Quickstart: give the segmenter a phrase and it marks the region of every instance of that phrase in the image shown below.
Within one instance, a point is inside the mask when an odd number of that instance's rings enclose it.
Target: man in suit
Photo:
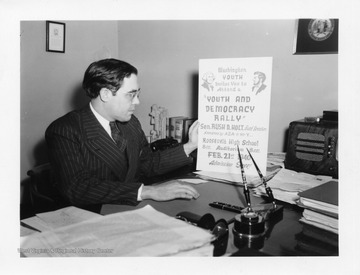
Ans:
[[[175,181],[157,185],[145,185],[140,181],[141,177],[148,177],[164,173],[192,163],[191,152],[197,148],[198,134],[198,123],[194,123],[189,132],[189,140],[186,144],[160,152],[152,152],[139,121],[133,114],[136,106],[140,103],[139,98],[140,89],[137,76],[137,69],[128,63],[114,59],[106,59],[92,63],[84,73],[83,88],[90,99],[90,103],[81,109],[73,111],[54,121],[47,129],[45,134],[50,161],[57,177],[58,188],[62,195],[73,205],[79,206],[110,203],[136,205],[139,201],[149,199],[161,201],[170,200],[177,198],[195,199],[200,195],[192,186]]]

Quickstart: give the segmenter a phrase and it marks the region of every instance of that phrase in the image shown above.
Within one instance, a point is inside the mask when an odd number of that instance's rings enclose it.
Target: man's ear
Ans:
[[[101,88],[100,92],[99,93],[99,94],[101,101],[106,102],[109,100],[112,95],[112,93],[109,89],[105,88]]]

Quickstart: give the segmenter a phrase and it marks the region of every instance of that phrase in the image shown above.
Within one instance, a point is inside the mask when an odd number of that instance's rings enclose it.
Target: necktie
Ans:
[[[110,124],[111,134],[112,137],[116,143],[116,144],[120,146],[121,144],[120,140],[122,136],[121,132],[120,131],[117,126],[115,121],[113,121],[108,124]]]
[[[129,159],[128,161],[128,156],[126,148],[127,142],[123,140],[122,141],[122,136],[123,136],[121,132],[117,126],[115,121],[113,121],[109,123],[111,131],[111,135],[118,147],[124,152],[125,152],[125,157],[127,165],[128,167],[129,163],[128,165]]]

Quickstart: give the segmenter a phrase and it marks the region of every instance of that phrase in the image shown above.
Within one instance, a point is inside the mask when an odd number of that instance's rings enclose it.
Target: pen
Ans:
[[[223,210],[225,210],[237,213],[241,213],[241,212],[244,208],[242,207],[229,204],[220,202],[212,202],[214,203],[210,203],[209,206]]]
[[[264,186],[267,194],[271,200],[273,204],[274,208],[276,208],[276,204],[271,188],[267,185],[266,181],[261,172],[255,161],[252,156],[249,150],[247,149],[248,152],[250,157],[251,158],[254,165],[260,178],[261,179]]]
[[[243,181],[244,187],[244,195],[246,200],[248,212],[252,212],[250,197],[249,188],[248,190],[247,182],[245,174],[244,167],[242,161],[241,155],[240,153],[239,146],[237,146],[239,158],[240,163],[241,173]]]

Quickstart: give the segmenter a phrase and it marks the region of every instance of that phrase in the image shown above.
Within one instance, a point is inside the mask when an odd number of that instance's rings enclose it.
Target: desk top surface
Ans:
[[[296,206],[282,203],[284,207],[283,214],[280,220],[273,221],[274,225],[268,225],[262,244],[257,246],[247,245],[238,247],[234,245],[234,241],[232,231],[234,218],[236,213],[209,207],[210,202],[218,201],[235,205],[244,206],[245,204],[242,187],[218,182],[209,181],[204,183],[193,186],[200,192],[200,197],[196,200],[183,200],[179,199],[165,202],[149,201],[151,200],[142,201],[138,206],[116,205],[108,204],[102,206],[101,213],[105,215],[119,212],[137,209],[149,204],[159,211],[174,217],[181,212],[190,212],[197,215],[202,216],[208,213],[212,214],[216,220],[225,219],[229,224],[229,235],[226,253],[228,255],[239,255],[258,256],[262,255],[275,256],[334,256],[338,255],[338,235],[298,222],[301,216],[302,210]],[[251,202],[253,206],[258,205],[265,201],[261,198],[251,196]]]

